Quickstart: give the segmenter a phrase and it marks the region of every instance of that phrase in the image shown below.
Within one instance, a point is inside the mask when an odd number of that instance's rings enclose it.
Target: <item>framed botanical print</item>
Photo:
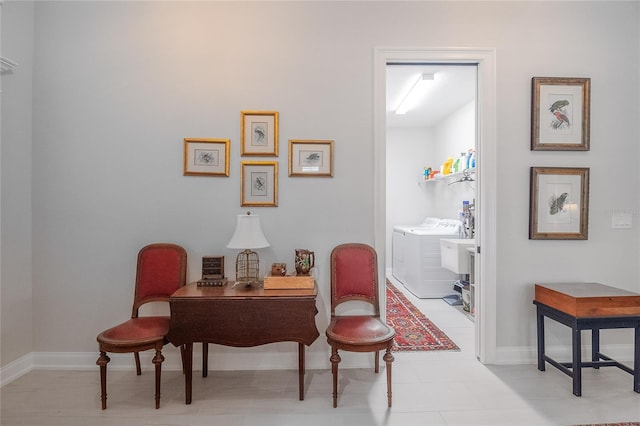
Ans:
[[[333,177],[333,140],[289,140],[289,176],[312,176]]]
[[[535,77],[532,80],[532,113],[531,150],[548,151],[552,150],[565,151],[588,151],[590,147],[590,78],[557,78]]]
[[[241,162],[241,206],[258,206],[277,207],[278,185],[278,162]]]
[[[278,156],[278,112],[272,111],[241,111],[241,156]]]
[[[218,176],[229,176],[229,151],[230,139],[184,138],[184,144],[183,171],[183,175]]]
[[[530,167],[530,202],[529,239],[544,240],[588,240],[589,168]]]

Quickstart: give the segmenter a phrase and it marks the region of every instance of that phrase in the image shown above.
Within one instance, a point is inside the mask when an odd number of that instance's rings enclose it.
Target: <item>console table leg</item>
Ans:
[[[202,377],[207,377],[208,375],[208,343],[203,341],[202,346],[203,344],[202,351],[203,360],[202,369]]]
[[[640,393],[640,320],[635,328],[634,349],[634,382],[633,384],[635,392]]]
[[[193,362],[193,342],[185,344],[185,404],[191,404],[192,398],[192,384]]]
[[[298,347],[299,369],[299,400],[304,400],[304,386],[305,364],[305,351],[304,344],[298,342]]]
[[[582,371],[581,362],[581,329],[580,331],[575,323],[572,328],[572,367],[573,389],[573,394],[576,396],[581,396],[581,369]]]
[[[538,367],[539,371],[545,371],[545,362],[544,360],[545,346],[544,316],[540,307],[541,306],[537,306],[537,345]]]

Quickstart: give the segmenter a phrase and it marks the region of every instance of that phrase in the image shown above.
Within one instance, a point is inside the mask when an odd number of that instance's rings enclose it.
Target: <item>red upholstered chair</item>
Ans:
[[[187,255],[185,249],[175,244],[157,243],[144,246],[138,254],[135,290],[131,319],[100,333],[97,337],[100,354],[96,364],[100,366],[102,410],[106,409],[106,379],[107,365],[110,360],[106,353],[134,353],[137,375],[141,375],[139,352],[151,349],[155,349],[155,355],[152,361],[155,366],[155,391],[156,409],[159,408],[160,392],[161,365],[164,360],[162,353],[163,346],[168,342],[167,337],[170,319],[164,316],[153,316],[139,317],[139,308],[146,303],[159,301],[168,302],[169,298],[174,291],[186,284],[186,267]]]
[[[331,274],[331,320],[326,332],[327,340],[331,348],[331,358],[333,381],[333,408],[337,406],[338,365],[341,360],[337,350],[342,350],[354,352],[375,352],[375,373],[379,372],[379,350],[386,350],[383,359],[386,363],[388,408],[392,406],[391,376],[391,365],[394,360],[391,349],[396,331],[380,319],[380,312],[378,288],[377,257],[375,250],[366,244],[350,243],[335,247],[330,256]],[[343,303],[351,301],[361,301],[372,305],[373,314],[368,315],[336,315],[336,308]]]

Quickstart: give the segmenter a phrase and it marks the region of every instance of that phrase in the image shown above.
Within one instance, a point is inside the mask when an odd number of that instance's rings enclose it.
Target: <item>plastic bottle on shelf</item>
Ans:
[[[447,175],[451,173],[451,169],[453,164],[453,158],[451,157],[449,157],[445,162],[443,165],[442,169],[442,173],[443,175]]]
[[[469,168],[474,169],[476,166],[476,154],[475,150],[472,150],[471,155],[469,161]]]
[[[459,157],[458,158],[458,166],[456,170],[456,172],[461,172],[467,168],[467,156],[465,152],[461,152]]]
[[[465,169],[467,169],[471,168],[471,159],[473,151],[474,150],[470,148],[467,152],[465,158]]]
[[[426,180],[424,181],[429,180],[431,172],[431,168],[429,167],[424,167],[423,174],[423,179]]]
[[[459,171],[460,163],[460,159],[459,157],[454,160],[451,170],[451,173],[456,173]]]

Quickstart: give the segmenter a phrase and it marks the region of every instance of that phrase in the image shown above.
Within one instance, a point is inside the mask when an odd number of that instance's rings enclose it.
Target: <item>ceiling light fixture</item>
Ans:
[[[398,115],[402,115],[415,106],[417,101],[424,95],[425,88],[428,82],[432,81],[436,78],[434,74],[422,74],[407,93],[402,100],[394,112]]]

